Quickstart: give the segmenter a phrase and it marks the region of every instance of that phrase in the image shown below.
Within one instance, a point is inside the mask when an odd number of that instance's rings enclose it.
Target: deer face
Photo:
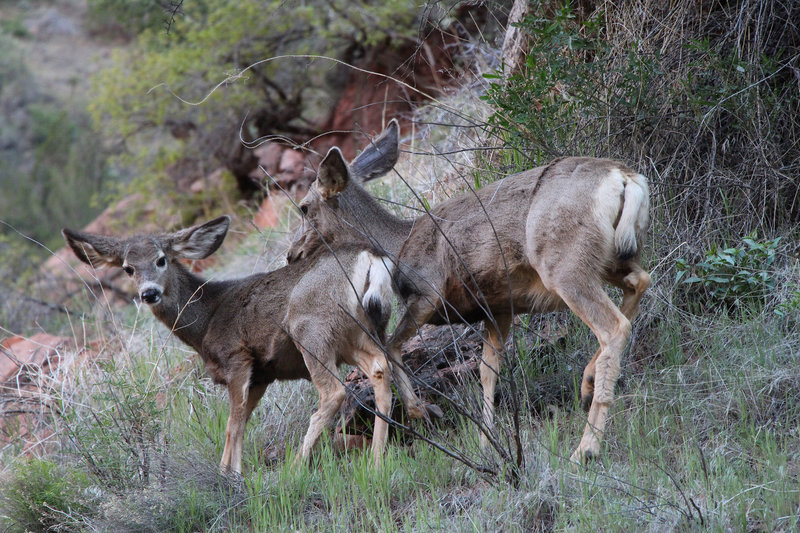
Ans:
[[[340,210],[340,193],[345,190],[350,180],[349,169],[338,148],[333,146],[320,164],[317,177],[306,195],[298,205],[303,218],[300,226],[294,236],[287,255],[287,262],[292,262],[309,255],[315,250],[326,243],[330,244],[336,239],[336,235],[346,230],[346,222],[342,217]]]
[[[164,294],[170,287],[168,271],[171,265],[167,254],[168,250],[168,243],[163,239],[152,238],[129,243],[121,266],[127,275],[133,279],[137,287],[141,300],[148,305],[154,305],[160,302]]]
[[[379,137],[374,140],[348,165],[345,161],[340,150],[335,147],[331,148],[319,166],[316,179],[306,196],[299,205],[303,220],[292,241],[287,257],[290,263],[308,255],[321,246],[332,243],[340,236],[362,231],[363,220],[358,219],[365,213],[364,204],[372,201],[371,196],[360,186],[365,182],[384,175],[394,167],[399,155],[399,126],[396,119],[392,119]]]
[[[178,258],[202,259],[212,254],[222,243],[229,227],[230,219],[224,216],[203,224],[165,235],[151,235],[137,236],[124,239],[81,232],[65,229],[62,232],[67,242],[78,258],[95,268],[120,267],[134,280],[141,300],[148,305],[157,305],[178,289],[173,286],[176,271],[181,268]]]

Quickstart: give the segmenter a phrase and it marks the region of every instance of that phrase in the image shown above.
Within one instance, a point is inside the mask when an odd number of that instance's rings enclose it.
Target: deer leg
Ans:
[[[368,377],[373,387],[376,413],[373,431],[372,451],[376,466],[380,465],[388,435],[389,423],[378,415],[378,413],[390,418],[391,412],[392,396],[390,386],[390,374],[385,357],[377,349],[373,352],[361,352],[359,366]]]
[[[404,365],[402,361],[402,344],[417,332],[418,325],[426,323],[433,311],[421,312],[416,305],[411,304],[401,318],[386,347],[393,378],[396,384],[406,410],[410,418],[423,419],[429,419],[431,415],[440,419],[444,414],[437,405],[424,403],[415,392],[410,379],[404,369]]]
[[[245,414],[245,424],[247,422],[263,396],[267,387],[267,383],[262,384],[250,387],[247,400]]]
[[[230,415],[226,426],[225,443],[220,469],[223,473],[231,471],[237,474],[241,473],[242,452],[245,426],[248,415],[247,409],[249,390],[249,383],[251,370],[248,366],[245,371],[232,377],[228,382],[228,390],[230,406]]]
[[[639,303],[644,293],[651,286],[651,276],[636,263],[630,263],[630,271],[626,276],[622,278],[620,285],[623,291],[623,300],[621,306],[622,313],[632,322],[638,314],[639,308]]]
[[[638,314],[640,301],[645,291],[649,288],[651,281],[650,275],[636,263],[631,262],[628,266],[630,271],[624,276],[615,277],[610,280],[614,285],[622,289],[623,293],[623,298],[620,310],[631,323]],[[584,370],[581,386],[581,406],[584,411],[589,411],[592,401],[594,389],[595,363],[602,350],[598,349]]]
[[[480,375],[483,397],[483,407],[482,411],[485,428],[481,433],[480,441],[482,449],[486,449],[489,443],[489,435],[494,431],[494,401],[496,385],[501,367],[501,357],[504,347],[504,342],[508,334],[511,322],[511,316],[498,316],[494,321],[484,320],[484,339],[480,366]]]
[[[577,316],[590,328],[598,340],[600,346],[595,358],[594,375],[594,394],[589,411],[588,420],[580,444],[571,457],[573,462],[581,462],[599,456],[600,445],[605,429],[607,414],[614,397],[614,387],[620,371],[620,358],[629,338],[631,327],[630,322],[614,304],[603,290],[599,283],[586,282],[582,285],[575,285],[574,276],[570,284],[557,284],[554,290]]]
[[[319,408],[311,417],[309,427],[304,439],[299,459],[307,460],[310,456],[312,451],[322,432],[334,418],[345,398],[346,394],[344,385],[339,379],[334,357],[324,361],[318,357],[324,352],[318,350],[312,352],[303,347],[301,351],[311,376],[312,381],[319,394]]]

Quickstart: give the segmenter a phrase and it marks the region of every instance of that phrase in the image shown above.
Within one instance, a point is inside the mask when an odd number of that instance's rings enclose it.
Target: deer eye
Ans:
[[[128,276],[133,276],[134,272],[134,268],[132,266],[128,265],[127,265],[123,267],[123,269]]]
[[[164,268],[166,265],[166,260],[165,256],[160,256],[156,261],[156,266],[160,268]]]
[[[303,215],[303,216],[307,215],[308,211],[308,206],[306,205],[301,205],[300,208],[301,212]]]

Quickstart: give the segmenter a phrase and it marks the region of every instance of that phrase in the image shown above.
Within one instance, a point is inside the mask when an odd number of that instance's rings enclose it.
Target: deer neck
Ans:
[[[372,195],[362,187],[351,187],[341,195],[340,207],[351,214],[353,230],[369,239],[371,245],[391,256],[396,256],[409,235],[415,220],[399,218],[395,216],[380,205]]]
[[[207,281],[191,273],[181,265],[176,265],[174,278],[170,281],[168,291],[163,294],[161,302],[151,307],[154,315],[172,331],[179,339],[201,353],[202,342],[207,331],[210,320],[217,306],[218,300],[217,296],[221,283]]]

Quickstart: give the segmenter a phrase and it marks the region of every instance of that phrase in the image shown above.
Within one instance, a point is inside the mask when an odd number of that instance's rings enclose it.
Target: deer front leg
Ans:
[[[481,433],[480,441],[482,449],[486,449],[489,443],[488,436],[494,429],[494,400],[497,381],[501,367],[501,357],[504,347],[504,342],[510,328],[511,316],[498,316],[494,321],[484,320],[484,339],[480,369],[480,377],[483,395],[483,421],[485,428]]]
[[[251,369],[249,367],[228,380],[228,390],[230,405],[230,413],[226,428],[224,449],[220,465],[221,472],[226,473],[231,471],[240,475],[241,469],[244,433],[247,417],[249,416],[248,405],[249,385]]]

